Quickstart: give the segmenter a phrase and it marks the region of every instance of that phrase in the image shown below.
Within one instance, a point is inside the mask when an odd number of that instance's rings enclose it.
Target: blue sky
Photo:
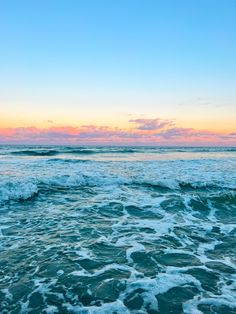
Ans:
[[[36,126],[45,127],[44,121],[48,119],[55,121],[56,125],[77,125],[90,124],[127,126],[128,116],[132,115],[136,118],[152,118],[177,119],[182,126],[225,130],[233,128],[236,116],[236,98],[235,94],[236,76],[236,1],[232,0],[223,1],[215,0],[162,0],[125,0],[113,1],[103,0],[25,1],[8,0],[0,2],[0,42],[1,48],[0,69],[0,104],[2,111],[0,122],[4,127],[21,126]]]

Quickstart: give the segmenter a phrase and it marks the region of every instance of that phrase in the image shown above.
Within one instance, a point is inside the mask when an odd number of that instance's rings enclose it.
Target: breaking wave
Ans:
[[[24,181],[20,180],[22,181],[17,181],[1,182],[0,187],[0,206],[2,202],[3,203],[14,200],[15,201],[21,201],[26,200],[34,196],[38,193],[38,188],[37,184],[28,180]]]
[[[114,188],[123,186],[128,188],[137,189],[143,188],[152,191],[156,191],[164,194],[179,193],[197,193],[201,195],[207,194],[207,197],[214,198],[222,202],[226,200],[230,200],[235,199],[236,191],[236,186],[231,183],[228,185],[224,182],[220,182],[213,184],[208,184],[205,182],[185,182],[173,179],[159,180],[145,180],[123,176],[106,175],[94,172],[93,174],[89,173],[79,173],[39,177],[35,178],[31,177],[25,179],[17,180],[4,181],[0,183],[0,203],[11,201],[11,200],[20,201],[26,200],[36,195],[42,191],[58,188],[63,189],[76,189],[82,187],[105,187]],[[85,164],[86,160],[76,160],[73,162]]]

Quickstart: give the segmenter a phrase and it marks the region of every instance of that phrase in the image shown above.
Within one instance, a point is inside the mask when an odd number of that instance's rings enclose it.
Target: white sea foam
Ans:
[[[110,303],[104,303],[100,306],[74,306],[70,305],[72,304],[65,303],[64,305],[69,312],[75,314],[109,314],[113,313],[122,314],[130,314],[130,312],[126,307],[121,300],[117,300],[117,301]]]
[[[30,198],[36,194],[38,193],[38,188],[36,184],[35,183],[28,180],[22,181],[24,180],[13,180],[8,182],[4,181],[0,183],[0,204],[11,200],[25,200]]]
[[[58,308],[56,306],[52,305],[48,305],[44,310],[46,313],[47,314],[54,314],[59,312]]]

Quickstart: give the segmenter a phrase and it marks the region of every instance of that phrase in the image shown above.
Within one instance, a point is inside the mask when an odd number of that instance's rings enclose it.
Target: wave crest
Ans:
[[[0,204],[3,203],[13,200],[16,201],[26,200],[32,197],[38,193],[38,186],[34,183],[30,181],[15,181],[11,182],[5,182],[1,183],[0,188]]]

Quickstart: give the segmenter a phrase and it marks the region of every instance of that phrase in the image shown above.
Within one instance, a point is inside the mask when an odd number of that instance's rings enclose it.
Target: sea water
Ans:
[[[195,314],[206,313],[231,314],[236,313],[236,148],[132,147],[82,147],[50,146],[0,146],[0,313],[99,313],[103,314],[144,313],[177,313]]]

